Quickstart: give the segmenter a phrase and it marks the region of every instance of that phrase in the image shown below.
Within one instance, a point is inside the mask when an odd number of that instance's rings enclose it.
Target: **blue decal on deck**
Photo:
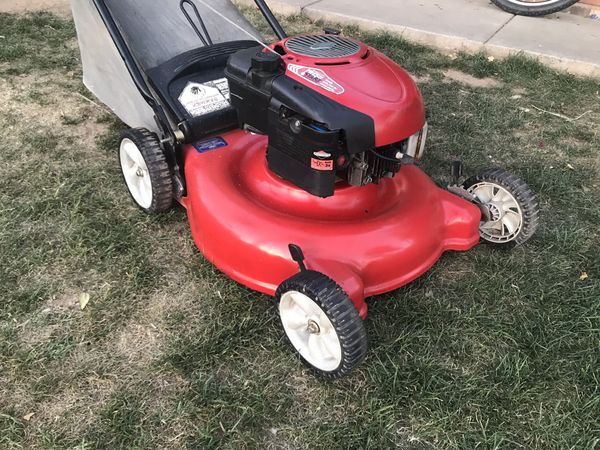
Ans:
[[[221,137],[216,137],[208,139],[199,142],[193,145],[199,153],[203,153],[214,150],[220,148],[228,146],[228,143]]]

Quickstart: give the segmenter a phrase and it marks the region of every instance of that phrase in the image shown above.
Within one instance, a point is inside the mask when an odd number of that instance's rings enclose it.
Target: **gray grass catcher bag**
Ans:
[[[93,0],[70,0],[81,50],[84,84],[103,103],[110,107],[118,117],[130,127],[144,127],[158,132],[153,111],[136,87],[115,43],[112,39]],[[204,46],[181,10],[178,0],[104,0],[140,69],[147,71],[182,53]],[[199,2],[195,2],[214,43],[252,38],[243,32]],[[204,0],[214,9],[257,39],[261,39],[259,34],[229,0]]]

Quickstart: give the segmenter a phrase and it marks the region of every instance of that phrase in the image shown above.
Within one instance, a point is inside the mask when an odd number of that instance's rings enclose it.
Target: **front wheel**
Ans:
[[[463,186],[487,212],[480,225],[480,235],[485,241],[499,246],[516,245],[522,245],[533,236],[539,224],[539,207],[535,193],[525,182],[516,176],[502,169],[491,169],[467,180]]]
[[[579,0],[490,0],[495,4],[502,9],[513,14],[528,16],[541,16],[558,12],[563,10],[576,3]]]
[[[283,282],[277,290],[276,297],[279,304],[279,312],[282,325],[288,339],[304,361],[319,374],[327,378],[337,378],[347,375],[364,361],[367,353],[367,337],[363,322],[352,301],[339,285],[323,274],[313,271],[304,271]]]

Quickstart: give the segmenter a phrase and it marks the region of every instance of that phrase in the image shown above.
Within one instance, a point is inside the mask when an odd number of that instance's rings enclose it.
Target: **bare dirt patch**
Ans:
[[[70,16],[70,5],[68,0],[2,0],[0,3],[0,12],[17,13],[42,10],[51,12],[66,17]]]
[[[123,327],[112,343],[110,353],[119,355],[130,366],[147,367],[161,356],[163,351],[163,339],[166,334],[164,320],[168,310],[172,310],[177,306],[173,295],[164,292],[160,292],[148,298],[142,314],[135,317]]]
[[[79,83],[74,74],[65,74],[56,72],[49,74],[36,73],[29,75],[16,77],[12,80],[12,106],[18,112],[28,118],[35,119],[37,123],[48,126],[63,125],[62,120],[65,116],[69,116],[84,112],[106,112],[91,103],[82,96],[75,92],[66,89],[75,89]]]
[[[476,88],[492,88],[501,87],[503,83],[493,78],[477,78],[473,76],[463,72],[453,69],[449,69],[444,72],[445,79],[449,81],[454,81]]]
[[[515,96],[524,96],[528,94],[528,90],[524,88],[518,87],[514,88],[513,87],[512,91]]]
[[[58,325],[41,325],[35,324],[33,325],[25,324],[22,331],[19,335],[20,340],[25,344],[31,347],[39,344],[49,342],[53,333],[58,327]]]
[[[29,347],[33,347],[37,345],[50,342],[55,331],[59,330],[60,326],[54,323],[49,323],[50,317],[61,315],[67,316],[76,312],[79,308],[79,302],[78,295],[72,292],[68,292],[60,295],[54,295],[49,298],[40,309],[33,314],[23,323],[20,326],[19,338],[22,343]]]
[[[431,77],[429,74],[421,75],[416,75],[411,73],[410,75],[413,80],[418,84],[422,84],[427,83],[431,81]]]
[[[69,292],[59,296],[52,296],[48,301],[46,307],[42,311],[42,313],[50,313],[63,311],[74,310],[78,309],[79,303],[78,295],[73,292]]]
[[[116,350],[121,355],[132,365],[146,366],[156,357],[160,350],[159,330],[154,324],[142,324],[136,323],[127,326],[116,338]]]
[[[99,136],[106,131],[108,125],[98,122],[99,117],[105,115],[107,111],[75,92],[70,92],[57,87],[57,79],[61,78],[71,84],[75,84],[74,75],[56,73],[36,74],[16,77],[9,81],[0,79],[0,102],[3,106],[3,113],[22,123],[31,124],[36,127],[40,126],[63,131],[75,137],[80,144],[89,143],[89,137]],[[74,127],[65,126],[69,120],[81,121],[78,126]],[[7,129],[12,130],[15,126],[10,124]],[[15,133],[8,133],[10,137]]]

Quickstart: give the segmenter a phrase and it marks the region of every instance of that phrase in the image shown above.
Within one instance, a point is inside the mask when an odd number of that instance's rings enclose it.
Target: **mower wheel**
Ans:
[[[120,166],[129,191],[134,201],[144,212],[151,214],[164,212],[170,209],[173,203],[173,186],[171,172],[157,136],[143,127],[125,131],[121,137],[119,153]]]
[[[325,378],[337,378],[347,375],[364,361],[368,347],[365,327],[352,301],[339,285],[328,277],[318,272],[306,270],[284,281],[277,290],[276,296],[279,306],[280,319],[288,340],[297,351],[305,363]]]
[[[539,206],[535,193],[524,181],[513,174],[502,169],[491,169],[467,180],[463,186],[489,212],[489,218],[483,219],[480,225],[480,236],[486,241],[499,246],[511,246],[523,244],[533,236],[539,224]]]
[[[577,0],[490,0],[495,4],[502,9],[510,13],[519,15],[537,17],[559,12],[569,7],[577,2]]]

